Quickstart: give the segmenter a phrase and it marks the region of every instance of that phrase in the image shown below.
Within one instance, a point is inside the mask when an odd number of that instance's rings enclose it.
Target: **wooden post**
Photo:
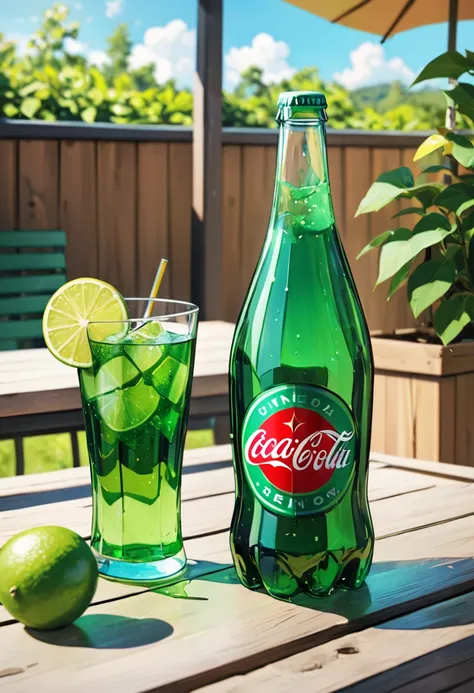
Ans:
[[[192,273],[193,279],[192,286],[193,298],[201,308],[201,318],[218,319],[223,317],[222,284],[222,152],[221,148],[222,134],[222,0],[198,0],[197,61],[194,89],[193,173]]]

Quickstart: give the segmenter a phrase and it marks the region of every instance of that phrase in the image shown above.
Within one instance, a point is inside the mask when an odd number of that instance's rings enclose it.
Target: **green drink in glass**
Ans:
[[[193,370],[198,308],[191,304],[157,299],[153,301],[153,313],[150,319],[133,319],[106,323],[98,321],[88,322],[87,331],[93,366],[79,371],[86,435],[91,467],[93,509],[91,545],[96,556],[101,574],[112,579],[139,582],[166,580],[180,572],[186,564],[181,532],[180,513],[181,472]],[[141,315],[148,301],[144,299],[127,299],[130,315]]]

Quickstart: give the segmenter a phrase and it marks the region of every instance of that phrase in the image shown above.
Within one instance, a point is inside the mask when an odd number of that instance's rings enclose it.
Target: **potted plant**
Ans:
[[[443,163],[426,166],[417,180],[409,168],[403,167],[381,174],[360,203],[356,215],[375,212],[397,200],[407,198],[410,204],[393,216],[416,219],[414,224],[386,230],[373,239],[358,255],[380,249],[377,285],[390,281],[389,298],[404,286],[414,318],[422,321],[417,329],[400,331],[394,335],[372,336],[376,370],[374,420],[372,447],[376,451],[453,463],[474,465],[474,418],[470,413],[469,403],[474,386],[474,146],[469,137],[454,130],[457,111],[464,127],[474,120],[474,85],[458,79],[463,75],[474,75],[474,53],[466,50],[466,55],[453,51],[438,56],[424,68],[414,83],[440,78],[449,78],[451,88],[445,91],[448,103],[448,128],[441,128],[422,142],[414,158],[416,162],[436,152],[444,154]],[[430,180],[434,175],[443,177],[442,181]]]

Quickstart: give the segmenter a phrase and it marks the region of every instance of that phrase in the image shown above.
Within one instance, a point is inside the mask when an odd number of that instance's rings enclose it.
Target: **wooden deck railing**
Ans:
[[[149,291],[159,257],[167,256],[171,265],[164,279],[163,294],[184,299],[192,298],[201,277],[191,234],[192,204],[192,130],[184,128],[10,122],[0,124],[0,230],[64,228],[68,236],[67,263],[69,278],[86,275],[97,276],[110,282],[126,295],[142,294]],[[413,322],[403,295],[396,296],[387,307],[385,289],[373,290],[377,271],[377,259],[374,253],[356,262],[356,255],[363,246],[383,229],[400,225],[400,220],[389,221],[393,211],[353,219],[357,205],[376,176],[383,170],[411,164],[414,153],[424,134],[406,134],[333,131],[328,136],[331,184],[339,229],[353,270],[371,328],[386,330],[410,326]],[[224,319],[235,320],[265,235],[272,197],[277,135],[276,131],[230,129],[223,132],[223,270]]]

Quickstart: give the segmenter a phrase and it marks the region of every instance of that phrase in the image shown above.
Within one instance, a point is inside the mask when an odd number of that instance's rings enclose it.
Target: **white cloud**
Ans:
[[[30,16],[29,19],[32,23],[35,23],[39,21],[39,16],[33,15],[34,16]]]
[[[82,10],[83,8],[83,4],[79,2],[76,2],[78,3],[74,3],[76,4],[74,5],[77,10]]]
[[[84,54],[88,48],[87,44],[78,40],[73,38],[68,37],[64,39],[64,45],[66,52],[72,55]]]
[[[122,9],[122,0],[106,0],[106,9],[105,13],[108,18],[112,18],[117,15],[121,13]]]
[[[188,86],[192,85],[195,60],[195,53],[196,33],[194,29],[189,29],[186,23],[180,19],[174,19],[164,26],[151,27],[145,31],[142,43],[134,45],[129,60],[130,68],[135,69],[151,63],[155,66],[154,74],[157,82],[162,83],[170,79],[175,79],[179,84]]]
[[[4,42],[7,43],[12,42],[16,44],[16,50],[18,55],[23,55],[29,52],[28,43],[31,37],[29,35],[20,33],[12,33],[4,36]]]
[[[92,22],[94,18],[93,16],[89,16],[88,18],[87,16],[86,23],[90,23]]]
[[[241,73],[249,67],[255,65],[263,69],[262,80],[268,84],[291,78],[296,70],[289,64],[287,59],[290,53],[290,49],[287,43],[283,41],[277,41],[270,35],[266,33],[260,33],[254,37],[250,46],[232,47],[225,57],[225,84],[232,87],[239,82]]]
[[[101,68],[105,64],[109,62],[109,58],[105,52],[101,50],[91,50],[87,55],[88,62]]]
[[[400,57],[386,58],[383,46],[378,43],[364,42],[356,49],[350,53],[351,67],[347,67],[343,71],[334,73],[334,79],[348,89],[354,89],[365,86],[369,86],[399,80],[404,83],[411,83],[416,75]]]

